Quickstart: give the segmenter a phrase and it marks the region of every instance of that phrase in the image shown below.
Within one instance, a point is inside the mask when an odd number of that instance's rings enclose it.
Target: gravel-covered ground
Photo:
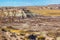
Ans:
[[[38,16],[40,17],[30,18],[20,19],[19,22],[15,22],[7,23],[2,23],[0,26],[4,26],[3,27],[7,26],[11,26],[20,30],[22,29],[31,30],[40,30],[38,31],[45,30],[43,31],[47,30],[45,31],[50,30],[56,30],[60,28],[60,18],[58,17],[47,17],[49,16],[45,17],[42,17]],[[17,19],[17,21],[18,21],[18,20]]]
[[[9,23],[1,23],[0,26],[2,28],[9,27],[10,26],[16,29],[21,30],[25,30],[29,31],[29,30],[34,32],[37,31],[35,32],[39,32],[43,31],[41,32],[46,31],[60,31],[60,18],[58,17],[50,17],[46,16],[48,17],[44,16],[46,17],[42,17],[38,16],[40,17],[36,17],[30,18],[20,19],[19,22],[14,22],[16,21]],[[8,31],[7,32],[3,31],[0,30],[0,32],[2,35],[3,36],[0,35],[2,38],[3,39],[0,39],[1,40],[24,40],[25,36],[18,35],[14,33],[12,33]],[[12,34],[12,38],[11,36]],[[13,38],[13,36],[14,36],[14,37]],[[16,37],[16,38],[15,39],[15,37]]]

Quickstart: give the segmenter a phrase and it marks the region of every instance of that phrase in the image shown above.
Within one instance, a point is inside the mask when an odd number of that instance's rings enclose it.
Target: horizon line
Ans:
[[[27,7],[30,6],[28,7],[33,6],[43,6],[54,5],[60,5],[58,4],[48,4],[46,5],[26,5],[20,6],[22,5],[14,6],[0,6],[1,7]]]

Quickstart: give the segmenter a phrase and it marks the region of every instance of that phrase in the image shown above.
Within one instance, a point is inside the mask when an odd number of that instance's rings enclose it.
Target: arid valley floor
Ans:
[[[60,40],[60,6],[56,6],[55,4],[54,6],[48,5],[50,6],[46,6],[34,7],[1,7],[0,10],[0,40]]]

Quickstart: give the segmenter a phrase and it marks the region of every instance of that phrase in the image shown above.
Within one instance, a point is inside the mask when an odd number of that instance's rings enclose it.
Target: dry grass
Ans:
[[[60,10],[47,10],[49,9],[41,10],[36,10],[32,9],[34,10],[30,9],[32,12],[42,14],[40,15],[49,16],[60,16]]]

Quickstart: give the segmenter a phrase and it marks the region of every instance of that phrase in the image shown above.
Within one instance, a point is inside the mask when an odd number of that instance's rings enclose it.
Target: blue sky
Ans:
[[[0,0],[0,6],[40,6],[52,4],[60,4],[60,0]]]

